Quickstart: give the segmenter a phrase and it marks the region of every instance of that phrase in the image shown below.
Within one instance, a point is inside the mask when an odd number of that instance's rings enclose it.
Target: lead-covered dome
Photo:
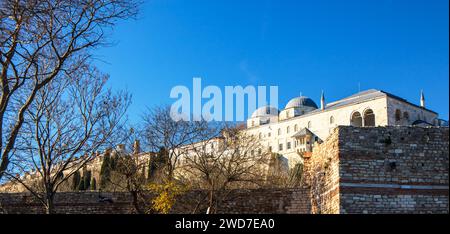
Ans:
[[[253,112],[251,117],[254,118],[259,117],[276,116],[280,113],[279,112],[277,108],[269,106],[264,106],[257,109]]]
[[[313,109],[317,109],[318,107],[314,101],[308,97],[304,96],[300,96],[292,99],[288,102],[285,108],[285,109],[292,108],[300,108]]]

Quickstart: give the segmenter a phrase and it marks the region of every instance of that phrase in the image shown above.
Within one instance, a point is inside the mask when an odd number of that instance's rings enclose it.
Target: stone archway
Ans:
[[[372,109],[367,109],[364,113],[364,126],[375,126],[375,115]]]
[[[351,118],[351,126],[360,127],[364,126],[363,125],[363,122],[361,114],[357,111],[356,111],[352,113]]]

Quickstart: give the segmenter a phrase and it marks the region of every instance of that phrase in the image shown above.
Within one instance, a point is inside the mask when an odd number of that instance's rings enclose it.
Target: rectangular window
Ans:
[[[279,151],[282,151],[283,149],[283,144],[279,144]]]
[[[291,142],[287,142],[287,149],[291,149]]]

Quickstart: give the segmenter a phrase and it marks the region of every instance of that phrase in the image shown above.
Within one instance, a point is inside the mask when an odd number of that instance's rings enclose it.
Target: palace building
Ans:
[[[364,128],[390,126],[417,126],[421,127],[448,126],[448,122],[439,118],[437,113],[426,108],[424,94],[421,93],[419,105],[412,103],[404,99],[381,90],[370,89],[330,103],[326,103],[324,94],[322,93],[319,106],[310,98],[302,96],[291,99],[282,110],[267,106],[257,108],[247,121],[247,126],[239,126],[239,131],[244,131],[245,135],[251,136],[251,141],[258,140],[254,145],[247,146],[247,151],[254,147],[258,147],[258,152],[266,152],[272,155],[277,153],[282,172],[288,172],[298,164],[304,164],[304,159],[312,155],[314,146],[326,142],[327,138],[332,134],[337,126],[352,126]],[[106,155],[113,157],[120,155],[133,155],[140,165],[148,165],[151,158],[155,156],[156,152],[141,152],[138,140],[133,146],[133,152],[125,152],[125,145],[119,145],[115,150],[109,149],[102,153],[98,153],[92,161],[86,165],[86,171],[91,171],[93,177],[100,181],[101,166]],[[179,150],[180,159],[178,163],[182,164],[186,162],[187,157],[196,157],[198,153],[211,153],[217,150],[226,152],[224,141],[227,136],[219,136],[207,140],[185,145],[174,150]],[[0,192],[11,191],[18,192],[26,190],[21,184],[12,181],[0,186]],[[24,174],[24,179],[31,182],[35,181],[40,176],[35,172]],[[363,142],[372,141],[364,136],[365,135],[352,135],[352,140],[359,139]],[[182,166],[176,172],[176,176],[188,176]],[[144,174],[147,174],[149,168],[144,166]],[[269,168],[262,169],[268,172]],[[251,154],[256,153],[251,149]]]
[[[282,156],[285,166],[291,168],[302,161],[302,155],[311,151],[315,143],[324,142],[335,127],[342,125],[362,127],[389,126],[401,125],[438,126],[449,125],[446,121],[439,119],[437,113],[425,107],[425,99],[422,91],[419,106],[402,98],[381,90],[370,89],[330,103],[325,103],[324,93],[321,94],[320,107],[310,98],[302,96],[291,99],[282,111],[272,107],[266,106],[258,108],[247,121],[247,132],[257,137],[269,150]]]

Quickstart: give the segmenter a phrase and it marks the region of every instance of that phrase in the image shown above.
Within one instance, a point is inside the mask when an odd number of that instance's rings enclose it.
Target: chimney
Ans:
[[[135,154],[139,154],[141,150],[140,147],[140,142],[139,140],[135,140],[134,144],[133,145],[133,153]]]
[[[321,100],[321,110],[324,110],[325,108],[325,99],[323,90],[322,89]]]
[[[125,151],[125,145],[124,144],[120,144],[116,147],[116,151],[119,153],[124,153]]]
[[[423,108],[425,108],[425,99],[424,94],[422,89],[421,91],[420,102],[420,106]]]
[[[104,153],[105,154],[111,154],[112,150],[111,148],[107,148]]]

